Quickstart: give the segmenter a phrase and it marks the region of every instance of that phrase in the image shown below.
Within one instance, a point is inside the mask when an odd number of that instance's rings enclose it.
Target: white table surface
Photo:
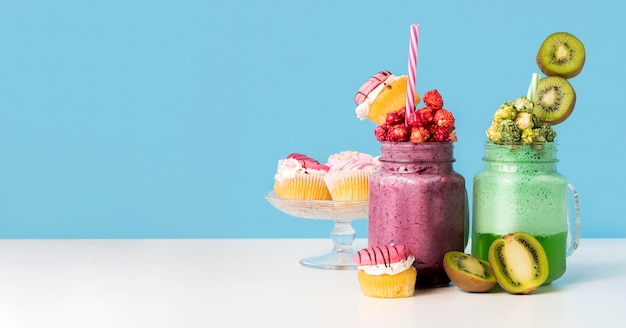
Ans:
[[[530,295],[511,295],[504,292],[473,294],[463,292],[453,286],[433,289],[417,290],[413,297],[401,299],[377,299],[361,295],[355,271],[315,269],[301,266],[298,261],[303,257],[321,255],[331,249],[330,239],[194,239],[189,240],[0,240],[0,327],[243,327],[497,327],[623,327],[626,313],[626,239],[583,239],[579,248],[568,260],[568,270],[562,278]],[[361,249],[367,242],[359,238],[354,246]]]

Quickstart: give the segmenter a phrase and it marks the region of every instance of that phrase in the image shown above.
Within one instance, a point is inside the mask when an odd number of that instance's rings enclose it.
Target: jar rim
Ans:
[[[423,142],[415,144],[411,142],[381,142],[381,154],[378,161],[385,162],[412,163],[412,162],[435,163],[454,162],[453,149],[454,149],[453,142]]]
[[[521,143],[521,142],[498,144],[491,142],[487,142],[485,145],[485,154],[483,158],[483,162],[498,163],[555,163],[559,161],[556,157],[557,149],[557,144],[553,142]]]
[[[546,146],[549,148],[554,148],[559,144],[556,142],[534,142],[530,143],[518,142],[496,143],[490,141],[486,141],[484,146],[503,148],[507,148],[528,147],[538,149],[546,148]]]

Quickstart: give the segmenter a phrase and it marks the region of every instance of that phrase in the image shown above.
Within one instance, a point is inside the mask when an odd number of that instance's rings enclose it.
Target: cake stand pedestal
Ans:
[[[330,238],[333,244],[333,249],[325,255],[304,258],[300,260],[300,264],[309,267],[321,269],[342,270],[356,270],[357,267],[353,260],[354,256],[356,252],[353,248],[353,243],[356,237],[356,233],[352,226],[352,220],[367,219],[368,215],[368,201],[343,201],[321,200],[303,200],[285,199],[277,197],[272,191],[265,195],[266,200],[277,209],[285,213],[294,217],[309,219],[330,220],[334,220],[334,226],[330,234]]]

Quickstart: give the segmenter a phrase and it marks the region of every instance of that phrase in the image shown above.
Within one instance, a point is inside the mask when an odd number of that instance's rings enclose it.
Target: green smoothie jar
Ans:
[[[484,170],[476,174],[473,181],[473,208],[471,249],[472,255],[487,260],[489,247],[494,240],[512,232],[523,231],[532,235],[541,243],[547,254],[549,265],[549,275],[545,285],[550,283],[563,275],[566,269],[566,257],[572,254],[577,247],[580,236],[580,215],[576,190],[565,178],[557,172],[557,145],[553,142],[497,144],[488,141],[485,145]]]

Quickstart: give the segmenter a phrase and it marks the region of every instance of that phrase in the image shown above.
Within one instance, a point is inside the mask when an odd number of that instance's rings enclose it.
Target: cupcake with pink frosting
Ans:
[[[414,294],[417,274],[417,272],[413,264],[415,259],[411,252],[406,246],[390,244],[381,246],[372,246],[361,250],[356,253],[354,257],[354,261],[359,269],[358,278],[362,293],[366,296],[384,298],[394,298],[409,297]]]
[[[331,196],[324,180],[324,176],[329,172],[329,167],[308,156],[297,153],[291,153],[284,159],[279,160],[277,170],[275,177],[274,192],[280,198],[306,200],[331,200]]]
[[[354,151],[344,151],[330,156],[326,165],[330,168],[324,178],[325,181],[333,200],[338,201],[361,201],[368,200],[369,194],[369,178],[372,173],[379,169],[380,164],[377,158],[367,154]]]

